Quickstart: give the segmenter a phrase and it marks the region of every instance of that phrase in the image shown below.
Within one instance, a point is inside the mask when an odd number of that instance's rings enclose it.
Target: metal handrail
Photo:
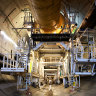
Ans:
[[[18,68],[25,68],[26,69],[26,62],[25,63],[24,62],[22,63],[23,60],[21,56],[22,61],[20,62],[18,54],[16,55],[16,60],[13,59],[9,59],[9,55],[11,55],[11,54],[6,54],[3,56],[3,69],[7,68],[6,69],[18,69]],[[26,57],[26,59],[28,58]],[[22,64],[20,64],[21,62]],[[23,64],[23,65],[22,65]]]
[[[83,50],[80,49],[80,46],[77,46],[74,51],[74,53],[76,57],[76,59],[85,59],[85,57],[83,55],[86,54],[88,55],[86,59],[96,59],[95,56],[96,55],[96,51],[95,51],[96,46],[81,46],[81,47],[83,47]],[[91,51],[89,51],[87,50],[87,52],[84,50],[84,47],[88,47],[91,48]],[[78,58],[78,53],[81,56]],[[94,48],[93,50],[92,48]],[[80,50],[79,49],[80,49]],[[80,51],[81,51],[81,52]]]

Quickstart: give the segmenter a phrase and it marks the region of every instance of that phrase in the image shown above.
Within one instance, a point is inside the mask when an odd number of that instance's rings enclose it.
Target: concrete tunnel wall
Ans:
[[[5,74],[1,74],[0,72],[0,96],[22,96],[17,90],[16,84],[16,80],[14,76]]]
[[[2,31],[10,38],[15,42],[17,43],[18,40],[18,37],[15,32],[13,32],[11,25],[9,24],[9,22],[7,21],[4,22],[5,18],[3,16],[0,16],[0,53],[4,54],[4,53],[11,53],[11,50],[14,50],[15,48],[14,44],[12,44],[12,42],[11,42],[6,37],[4,37],[4,35],[1,32]],[[4,22],[4,23],[3,22]]]
[[[24,19],[23,16],[24,18],[24,12],[21,11],[22,9],[23,11],[26,6],[25,4],[28,2],[25,0],[8,0],[6,3],[6,0],[0,0],[0,30],[5,32],[9,38],[10,37],[16,44],[18,42],[18,38],[19,39],[22,37],[28,36],[26,30],[16,30],[18,31],[11,29],[14,28],[23,27],[23,23]],[[15,49],[14,45],[5,38],[4,39],[4,35],[3,37],[0,31],[0,53],[10,53],[12,52],[10,51]]]
[[[16,81],[14,76],[5,74],[0,74],[0,83],[11,82],[15,82]]]
[[[21,8],[22,9],[25,7],[24,4],[21,3],[25,0],[19,0],[21,1],[17,0],[16,1],[14,0],[8,0],[6,3],[6,0],[0,0],[0,56],[2,53],[2,56],[8,53],[9,54],[11,55],[11,49],[13,54],[14,52],[14,51],[16,48],[14,44],[9,40],[5,37],[4,36],[2,33],[2,31],[17,44],[18,40],[19,39],[27,34],[23,31],[23,32],[19,30],[20,31],[19,34],[17,29],[17,31],[12,29],[13,27],[18,28],[16,27],[21,27],[23,26],[23,22],[24,12],[21,12]],[[12,81],[16,82],[16,81],[15,77],[9,74],[10,75],[4,74],[0,72],[0,83],[10,82],[14,82]],[[19,5],[18,1],[21,2]],[[2,66],[1,64],[0,62],[0,66]],[[13,12],[11,11],[14,10]],[[9,57],[10,59],[10,56]]]

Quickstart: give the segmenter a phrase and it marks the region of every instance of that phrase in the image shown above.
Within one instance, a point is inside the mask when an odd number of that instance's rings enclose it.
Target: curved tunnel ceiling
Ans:
[[[59,30],[56,28],[61,28],[62,25],[63,27],[65,22],[64,21],[64,17],[60,15],[61,1],[62,0],[43,0],[45,1],[39,0],[28,0],[29,2],[31,11],[34,18],[37,23],[39,23],[41,30],[42,28],[41,33],[58,33],[62,30],[59,29]]]
[[[23,20],[24,14],[21,10],[25,8],[29,8],[29,6],[27,0],[6,0],[8,1],[4,0],[0,0],[0,25],[3,25],[1,24],[9,20],[11,23],[15,28],[22,27],[23,27]],[[70,9],[72,9],[72,11],[79,11],[81,17],[81,21],[78,23],[80,23],[79,26],[81,23],[81,22],[85,16],[92,4],[94,0],[61,0],[61,11],[65,10],[64,9],[65,6],[68,11],[70,5]],[[19,33],[23,36],[25,36],[23,35],[27,36],[26,33],[27,30],[21,30],[23,31]],[[55,3],[55,0],[51,0],[52,2],[54,1]],[[4,18],[5,19],[2,19],[2,15]],[[57,20],[58,22],[58,19]]]
[[[63,12],[64,6],[64,4],[69,14],[69,10],[70,8],[70,13],[75,12],[76,12],[77,15],[78,13],[77,18],[80,20],[77,21],[78,25],[78,28],[82,22],[84,18],[87,14],[87,13],[90,9],[91,8],[92,8],[93,3],[94,5],[94,0],[62,0],[62,5],[61,9]]]

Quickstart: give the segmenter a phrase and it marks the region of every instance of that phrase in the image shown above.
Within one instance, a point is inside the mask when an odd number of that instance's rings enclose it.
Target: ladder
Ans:
[[[17,80],[17,90],[22,91],[24,91],[28,89],[28,84],[31,85],[31,81],[32,77],[30,73],[25,73],[25,76],[22,76],[18,75]]]

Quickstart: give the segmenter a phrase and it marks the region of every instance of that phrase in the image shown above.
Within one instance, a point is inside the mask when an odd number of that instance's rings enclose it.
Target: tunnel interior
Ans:
[[[80,96],[95,96],[96,80],[96,33],[96,0],[6,0],[0,0],[0,96]]]

